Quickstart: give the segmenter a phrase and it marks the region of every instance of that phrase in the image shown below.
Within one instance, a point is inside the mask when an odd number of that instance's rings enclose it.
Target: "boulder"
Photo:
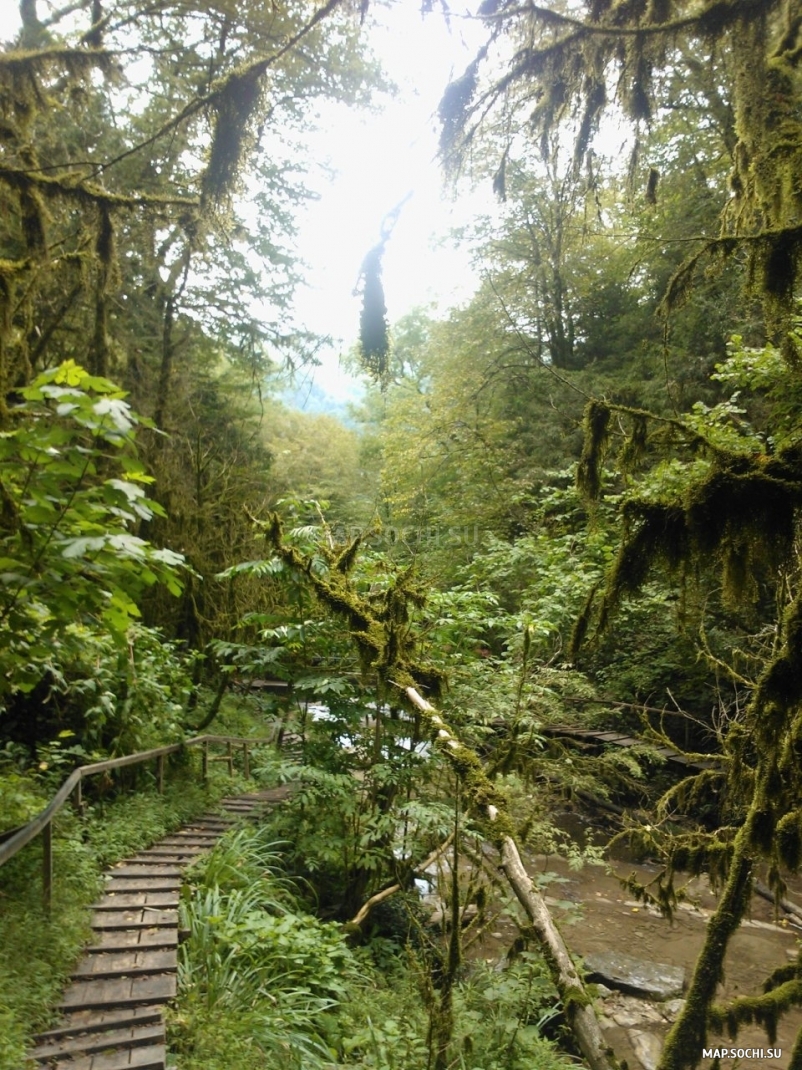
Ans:
[[[610,987],[638,996],[658,1001],[664,1001],[680,996],[684,988],[685,972],[683,968],[661,963],[656,963],[640,960],[620,952],[607,951],[589,955],[584,959],[585,973],[588,980],[602,983]]]
[[[637,1032],[631,1029],[629,1036],[636,1056],[645,1070],[657,1070],[662,1050],[662,1043],[659,1037],[646,1032]]]

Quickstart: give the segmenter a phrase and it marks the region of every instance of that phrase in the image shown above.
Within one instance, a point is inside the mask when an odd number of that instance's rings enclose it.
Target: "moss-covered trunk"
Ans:
[[[737,834],[729,874],[716,910],[709,922],[705,942],[696,964],[683,1011],[668,1035],[658,1070],[689,1070],[700,1062],[707,1037],[707,1012],[714,999],[717,987],[723,977],[723,963],[729,941],[741,922],[750,899],[752,883],[753,862],[748,850],[751,823],[749,819]]]

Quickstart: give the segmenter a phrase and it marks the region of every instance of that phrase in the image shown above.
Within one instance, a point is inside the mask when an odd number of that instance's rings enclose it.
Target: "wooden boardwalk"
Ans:
[[[558,738],[567,738],[588,746],[614,746],[628,748],[644,744],[644,741],[627,734],[612,731],[596,730],[564,725],[549,725],[542,729],[543,734]],[[678,766],[686,771],[701,771],[716,767],[715,755],[708,759],[688,758],[670,746],[649,746],[670,765]]]
[[[219,805],[224,814],[206,814],[158,843],[113,867],[107,872],[105,893],[93,907],[93,942],[79,963],[59,1005],[63,1017],[58,1026],[39,1035],[27,1063],[52,1070],[164,1070],[166,1054],[163,1008],[177,995],[178,907],[183,868],[214,845],[221,835],[241,820],[258,816],[266,807],[282,801],[290,792],[286,787],[224,799]]]

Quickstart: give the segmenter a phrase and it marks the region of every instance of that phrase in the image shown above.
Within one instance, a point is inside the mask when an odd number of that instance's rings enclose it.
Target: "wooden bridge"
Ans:
[[[291,789],[282,787],[228,798],[219,803],[219,813],[209,812],[148,848],[107,870],[105,892],[92,909],[92,941],[76,968],[57,1008],[62,1017],[56,1026],[38,1035],[26,1063],[55,1070],[166,1070],[164,1006],[177,995],[178,908],[183,869],[239,821],[260,816],[266,808],[286,798]],[[0,844],[0,865],[41,834],[44,841],[43,889],[45,904],[49,905],[53,880],[52,819],[72,794],[80,802],[81,783],[86,777],[118,767],[157,761],[157,786],[163,790],[164,756],[182,748],[178,744],[81,767],[73,772],[45,810],[25,826],[8,834]],[[242,749],[246,773],[249,765],[249,749],[268,741],[203,735],[187,742],[203,748],[203,777],[210,761],[222,760],[233,773],[233,749]],[[209,746],[224,744],[225,755],[209,755]]]
[[[606,730],[597,730],[565,725],[544,726],[541,730],[544,735],[556,738],[570,739],[584,745],[593,747],[612,746],[626,748],[647,745],[669,765],[673,765],[688,773],[701,771],[713,768],[717,765],[714,756],[709,759],[690,758],[673,748],[662,745],[655,746],[628,734]]]

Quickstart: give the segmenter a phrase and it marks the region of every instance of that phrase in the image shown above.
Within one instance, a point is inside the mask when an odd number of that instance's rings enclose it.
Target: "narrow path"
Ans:
[[[163,1009],[177,994],[178,905],[183,869],[199,855],[209,850],[224,833],[241,820],[258,816],[267,807],[282,801],[290,793],[287,787],[224,799],[219,805],[225,814],[207,814],[107,871],[105,893],[93,908],[93,941],[77,967],[59,1005],[64,1015],[59,1025],[35,1037],[37,1044],[27,1058],[54,1070],[164,1070],[166,1053]]]

